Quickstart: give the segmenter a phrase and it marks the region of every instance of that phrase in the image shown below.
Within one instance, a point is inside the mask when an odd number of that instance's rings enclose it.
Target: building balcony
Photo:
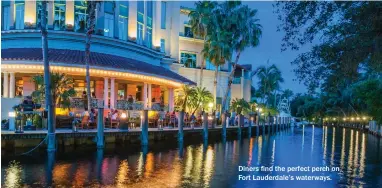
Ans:
[[[192,35],[188,34],[183,34],[185,33],[181,32],[179,34],[179,40],[194,42],[202,43],[204,42],[202,38],[200,37],[196,37]]]

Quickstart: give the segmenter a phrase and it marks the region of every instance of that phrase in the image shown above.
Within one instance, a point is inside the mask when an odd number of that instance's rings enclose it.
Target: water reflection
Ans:
[[[5,185],[7,185],[7,187],[14,188],[16,188],[21,187],[22,183],[22,176],[21,178],[22,173],[22,169],[20,163],[15,161],[12,161],[9,165],[7,169],[5,170],[6,174]]]
[[[155,148],[141,147],[138,151],[115,153],[114,151],[124,151],[127,147],[117,147],[112,151],[104,150],[94,150],[88,154],[79,152],[64,153],[48,156],[42,160],[31,161],[26,158],[21,158],[14,161],[2,160],[2,186],[7,187],[22,187],[26,185],[32,185],[40,187],[46,187],[50,185],[54,187],[226,187],[230,185],[238,187],[253,187],[254,184],[250,184],[237,180],[238,170],[237,165],[250,166],[291,165],[295,166],[300,165],[321,166],[326,163],[333,167],[339,167],[342,171],[330,173],[333,181],[326,182],[325,186],[332,187],[352,186],[357,187],[365,186],[382,187],[379,180],[382,176],[381,167],[381,147],[374,137],[359,131],[328,127],[323,128],[306,126],[300,128],[296,128],[292,131],[284,131],[279,134],[258,136],[247,139],[228,141],[221,143],[214,143],[202,142],[195,144],[184,143],[169,147],[161,148]],[[291,183],[290,187],[301,187],[300,182],[265,182],[256,182],[256,186],[263,187],[286,187],[287,183]],[[311,139],[311,148],[303,150],[305,139]],[[320,187],[320,182],[308,182],[314,187]],[[322,147],[314,147],[315,143],[322,143]],[[280,175],[283,173],[273,172]]]

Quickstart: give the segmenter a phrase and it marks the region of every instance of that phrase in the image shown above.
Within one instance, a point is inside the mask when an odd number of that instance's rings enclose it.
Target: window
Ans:
[[[24,1],[15,1],[15,29],[24,29]]]
[[[114,16],[113,14],[105,13],[104,18],[105,19],[104,22],[104,36],[111,37],[113,37],[114,29]]]
[[[142,97],[143,94],[142,89],[143,91],[142,87],[143,88],[142,86],[137,86],[136,89],[136,96],[135,97],[136,101],[142,101],[143,95]]]
[[[166,29],[166,2],[161,2],[161,29]]]
[[[74,80],[74,89],[76,92],[76,97],[81,97],[82,99],[82,95],[84,91],[87,91],[86,85],[86,81],[82,80]],[[94,91],[94,81],[90,81],[90,88],[92,94]]]
[[[196,68],[196,62],[197,62],[196,58],[196,54],[193,53],[181,52],[181,55],[180,62],[182,65],[183,63],[185,67],[192,68]]]
[[[160,51],[165,53],[165,39],[161,39],[160,42]]]
[[[138,1],[137,4],[138,4],[137,19],[137,44],[143,44],[143,39],[144,27],[143,22],[144,24],[144,2],[142,1]]]
[[[10,2],[8,1],[2,1],[2,30],[9,30],[10,28]]]
[[[153,2],[151,1],[147,1],[147,22],[146,24],[147,28],[146,33],[146,37],[147,47],[151,48],[152,46],[152,32],[153,18],[152,20],[153,16]]]
[[[205,60],[205,67],[206,65],[205,69],[210,70],[215,70],[216,67],[215,66],[213,63],[207,60]],[[220,70],[221,67],[219,66],[218,70]]]
[[[193,38],[193,33],[190,26],[186,25],[185,25],[184,29],[184,33],[185,37],[188,37]]]
[[[128,2],[120,2],[119,13],[118,27],[119,29],[119,39],[126,40],[127,40],[128,24]]]
[[[85,0],[81,0],[79,1],[74,1],[74,8],[75,14],[74,12],[75,20],[74,31],[77,32],[85,32],[86,27],[87,11],[86,13],[87,5],[87,4]]]
[[[41,18],[42,14],[41,16],[42,10],[42,4],[41,0],[40,0],[36,2],[36,27],[37,29],[41,29]],[[48,11],[46,11],[46,28],[48,28],[48,20],[47,22]]]
[[[138,22],[137,35],[137,44],[141,44],[142,46],[143,42],[143,24]]]
[[[66,2],[64,1],[55,1],[54,4],[54,22],[53,24],[54,30],[65,30],[65,18]]]
[[[147,43],[146,46],[150,48],[152,47],[152,28],[147,27],[146,32],[147,30],[146,35],[147,39]]]

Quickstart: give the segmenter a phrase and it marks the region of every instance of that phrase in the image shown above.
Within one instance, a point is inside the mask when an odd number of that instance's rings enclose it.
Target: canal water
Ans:
[[[261,135],[250,138],[243,138],[239,140],[231,140],[208,143],[193,141],[193,143],[185,143],[181,146],[174,142],[156,144],[152,147],[146,148],[123,146],[113,146],[100,150],[83,148],[58,152],[55,156],[49,156],[44,152],[22,157],[2,156],[1,182],[3,187],[43,187],[47,186],[58,187],[214,187],[308,187],[344,187],[348,186],[365,187],[382,187],[382,141],[374,136],[355,130],[339,128],[306,126],[302,128],[293,128],[269,135]],[[316,180],[280,180],[286,177],[302,178],[307,175],[311,177],[325,177],[326,181],[322,179]],[[247,172],[239,171],[239,166],[258,167],[258,171]],[[278,177],[279,180],[253,180],[260,177]],[[299,169],[315,168],[316,172],[310,172],[295,171]],[[251,180],[239,180],[239,176],[244,177],[250,176]],[[261,171],[267,168],[272,171]],[[285,166],[285,172],[281,168]]]

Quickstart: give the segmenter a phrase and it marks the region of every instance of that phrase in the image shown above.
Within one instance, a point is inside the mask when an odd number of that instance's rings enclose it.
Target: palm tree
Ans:
[[[89,66],[90,56],[90,48],[91,38],[94,31],[95,23],[95,17],[96,1],[88,1],[87,4],[87,10],[89,13],[89,18],[87,21],[87,27],[85,43],[85,55],[86,73],[86,77],[87,97],[87,101],[88,101],[86,105],[88,106],[88,110],[92,109],[91,108],[91,99],[90,80]]]
[[[265,104],[265,97],[269,97],[274,92],[280,88],[280,83],[284,81],[281,75],[281,72],[274,64],[268,67],[264,66],[262,66],[258,67],[256,71],[259,82],[258,81],[259,88],[263,93],[262,98],[263,96],[263,101]],[[267,105],[268,107],[268,103],[267,101]]]
[[[204,43],[206,43],[206,39],[208,30],[208,27],[211,27],[211,19],[210,19],[213,14],[212,13],[215,8],[217,4],[216,2],[207,1],[203,1],[203,2],[200,1],[195,3],[196,7],[195,10],[191,11],[189,15],[190,19],[189,24],[191,25],[191,29],[194,35],[195,36],[203,37]],[[205,64],[205,58],[203,58],[202,61],[200,72],[200,84],[199,82],[200,87],[203,87],[203,71]]]
[[[181,112],[185,112],[190,103],[190,96],[196,95],[194,94],[196,90],[192,87],[185,85],[183,85],[181,91],[180,90],[180,95],[177,96],[176,100],[176,104],[178,108]]]
[[[222,109],[224,110],[227,103],[228,94],[231,88],[232,83],[235,70],[239,60],[241,53],[245,48],[250,47],[254,47],[258,46],[259,42],[259,37],[260,39],[262,33],[261,28],[262,28],[259,23],[259,19],[255,18],[257,14],[257,10],[253,10],[249,8],[246,4],[245,6],[233,7],[234,10],[232,14],[228,17],[234,27],[233,34],[233,38],[232,45],[236,55],[232,70],[229,77],[228,86],[225,92],[223,100]],[[234,2],[226,2],[222,5],[227,4],[223,7],[227,7],[232,10],[232,5],[229,4],[234,4]],[[223,8],[224,11],[228,11],[226,10]]]
[[[214,88],[213,92],[214,100],[214,105],[216,109],[217,85],[219,67],[223,65],[228,61],[229,62],[231,58],[232,53],[231,52],[231,47],[229,46],[229,42],[227,41],[229,33],[224,31],[220,31],[210,35],[208,41],[204,45],[203,53],[205,58],[209,60],[215,67],[214,82]]]
[[[286,99],[290,100],[290,99],[294,94],[292,90],[288,89],[287,89],[283,91],[281,95],[282,98],[286,98]]]
[[[48,151],[55,151],[55,136],[54,138],[55,126],[54,105],[52,105],[52,94],[50,93],[51,89],[50,74],[50,70],[48,54],[48,38],[47,40],[48,35],[46,27],[47,21],[47,1],[42,1],[41,22],[41,26],[42,50],[44,69],[44,80],[46,84],[45,87],[45,91],[48,95],[45,95],[45,108],[48,112],[47,127],[48,125]]]
[[[70,104],[70,97],[76,96],[75,95],[75,91],[73,87],[74,81],[74,80],[63,73],[57,73],[51,72],[53,73],[50,73],[51,92],[47,92],[52,94],[52,101],[55,101],[51,104],[54,108],[57,106],[65,108],[69,108]],[[37,86],[37,88],[32,94],[33,100],[37,102],[41,102],[45,96],[46,92],[46,89],[45,80],[43,79],[44,75],[37,75],[33,77],[33,80]]]
[[[238,114],[244,113],[248,113],[251,109],[251,107],[250,103],[249,103],[243,99],[234,99],[232,102],[232,110]]]
[[[190,100],[189,108],[191,109],[191,114],[193,114],[198,110],[207,108],[207,105],[211,102],[213,102],[213,95],[204,87],[197,87],[196,89],[195,87],[195,92],[193,92],[190,96],[189,100]]]

